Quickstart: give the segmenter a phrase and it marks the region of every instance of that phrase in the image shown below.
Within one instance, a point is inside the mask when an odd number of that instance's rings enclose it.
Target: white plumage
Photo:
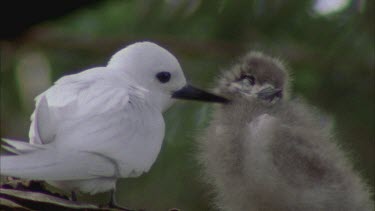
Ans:
[[[147,42],[140,42],[129,46],[116,53],[106,67],[100,67],[89,69],[77,74],[62,77],[51,87],[36,98],[36,108],[31,118],[31,125],[29,134],[30,144],[23,142],[4,139],[6,149],[20,155],[12,156],[0,156],[0,171],[2,175],[39,180],[47,180],[51,184],[60,188],[71,191],[77,190],[93,194],[114,189],[117,178],[135,177],[149,170],[156,159],[160,150],[164,136],[164,121],[162,113],[171,106],[175,98],[187,98],[205,101],[201,95],[212,97],[206,101],[216,102],[224,99],[188,86],[181,68],[176,58],[166,50],[153,43]]]

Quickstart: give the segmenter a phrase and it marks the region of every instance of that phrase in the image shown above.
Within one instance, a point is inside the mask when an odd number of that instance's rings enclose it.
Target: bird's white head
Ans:
[[[188,85],[181,67],[177,59],[170,52],[154,43],[148,42],[138,42],[130,45],[113,55],[107,66],[112,69],[123,72],[126,77],[137,85],[148,91],[147,98],[154,105],[158,105],[161,111],[165,111],[173,102],[173,98],[189,99],[214,102],[221,102],[226,100],[219,97],[194,88]]]

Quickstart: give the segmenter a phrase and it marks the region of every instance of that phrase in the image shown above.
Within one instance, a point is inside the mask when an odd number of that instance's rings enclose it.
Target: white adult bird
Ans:
[[[45,180],[50,184],[64,190],[71,191],[80,191],[85,193],[94,194],[112,190],[110,205],[115,205],[114,195],[117,178],[136,177],[149,170],[158,156],[164,136],[165,125],[162,113],[170,107],[176,98],[189,99],[213,102],[225,102],[226,99],[208,93],[188,85],[178,61],[170,52],[151,42],[140,42],[130,45],[114,54],[106,67],[98,67],[86,70],[80,73],[63,77],[51,87],[36,98],[36,108],[31,118],[31,125],[29,135],[30,143],[6,139],[4,147],[18,155],[0,157],[0,171],[2,175],[38,180]]]

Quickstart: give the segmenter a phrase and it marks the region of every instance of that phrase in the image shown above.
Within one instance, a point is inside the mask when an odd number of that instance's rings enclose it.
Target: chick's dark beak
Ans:
[[[187,85],[172,94],[172,98],[180,99],[193,100],[208,102],[224,103],[228,103],[230,101],[229,100],[223,97],[218,96],[207,92],[203,90],[196,88],[190,85]]]
[[[269,87],[264,89],[263,89],[257,93],[258,98],[265,100],[272,101],[275,97],[280,98],[282,97],[282,89],[275,88]]]

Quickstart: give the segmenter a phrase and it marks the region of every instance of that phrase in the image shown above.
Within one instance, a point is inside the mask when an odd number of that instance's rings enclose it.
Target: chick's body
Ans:
[[[199,159],[202,163],[207,182],[213,186],[216,197],[215,205],[222,210],[241,211],[272,210],[372,210],[373,205],[370,199],[368,190],[358,175],[354,172],[335,142],[328,119],[299,99],[288,100],[288,75],[283,66],[276,60],[258,53],[249,53],[242,62],[224,75],[219,83],[218,92],[230,98],[232,102],[228,104],[216,107],[212,120],[200,140],[200,150]],[[282,95],[273,96],[265,98],[259,97],[264,87],[282,90]]]

